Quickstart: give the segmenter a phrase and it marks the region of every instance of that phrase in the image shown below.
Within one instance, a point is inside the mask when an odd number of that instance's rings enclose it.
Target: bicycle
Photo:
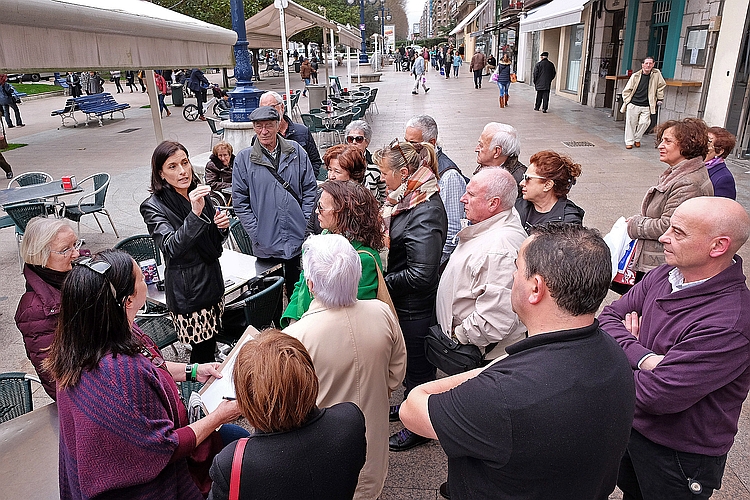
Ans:
[[[213,87],[214,94],[212,98],[207,101],[204,105],[204,110],[208,110],[211,109],[214,115],[218,117],[224,112],[229,110],[233,107],[230,100],[224,98],[225,93],[219,89]],[[189,121],[195,121],[199,115],[198,107],[194,104],[189,104],[184,106],[183,111],[183,117]]]

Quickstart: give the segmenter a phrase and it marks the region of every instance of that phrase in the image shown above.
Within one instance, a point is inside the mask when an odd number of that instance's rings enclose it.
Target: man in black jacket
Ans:
[[[543,113],[547,113],[548,108],[551,83],[556,75],[556,70],[554,64],[548,60],[548,52],[545,51],[540,54],[541,59],[534,67],[532,80],[535,86],[536,94],[536,100],[534,110],[539,111],[541,104]]]
[[[293,122],[285,112],[285,104],[281,95],[274,91],[267,91],[261,95],[259,102],[259,106],[270,106],[275,108],[279,113],[281,117],[279,133],[286,139],[295,141],[304,149],[308,156],[316,178],[318,177],[320,168],[324,165],[316,145],[313,135],[305,125]]]

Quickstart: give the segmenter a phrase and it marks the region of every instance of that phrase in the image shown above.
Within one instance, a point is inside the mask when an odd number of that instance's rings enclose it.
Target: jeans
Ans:
[[[499,96],[502,97],[508,94],[510,82],[506,83],[497,82],[497,83],[499,90]]]
[[[159,105],[160,113],[164,113],[163,112],[165,109],[164,98],[165,98],[164,94],[159,93],[158,96]]]
[[[307,86],[309,86],[311,82],[311,80],[310,78],[306,78],[304,79],[303,79],[306,88],[303,91],[303,95],[307,95]]]
[[[23,123],[21,117],[19,109],[16,103],[12,101],[11,103],[6,105],[2,105],[3,111],[7,125],[11,128],[13,125],[10,114],[10,109],[13,109],[16,119],[16,125],[20,125]]]
[[[247,430],[235,424],[223,424],[218,431],[222,439],[224,447],[237,440],[243,438],[247,437],[251,434]]]
[[[654,443],[633,428],[627,450],[621,461],[617,483],[618,487],[623,491],[623,500],[655,500],[659,499],[682,500],[697,500],[710,498],[714,490],[720,488],[727,455],[716,457],[692,453],[682,452]],[[698,481],[703,491],[699,494],[692,493],[688,487],[688,478]]]
[[[475,88],[477,87],[481,88],[482,82],[482,78],[483,68],[476,70],[473,71]]]
[[[404,379],[405,390],[404,399],[413,388],[421,384],[432,381],[436,379],[436,369],[427,359],[425,353],[425,338],[430,326],[435,323],[432,318],[428,318],[416,320],[398,320],[404,336],[407,354],[407,364],[405,380]]]
[[[454,76],[454,77],[458,77],[459,71],[459,66],[453,66]]]
[[[537,90],[536,93],[535,110],[540,110],[540,105],[545,112],[548,109],[550,90]]]
[[[195,93],[196,100],[196,104],[199,112],[199,116],[203,117],[204,115],[203,103],[207,102],[206,101],[207,93],[206,89],[201,88],[201,90]]]

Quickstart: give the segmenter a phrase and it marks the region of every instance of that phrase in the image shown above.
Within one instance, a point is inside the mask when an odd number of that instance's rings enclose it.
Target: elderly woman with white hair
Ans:
[[[68,223],[63,219],[36,217],[28,223],[21,245],[21,255],[25,263],[23,271],[26,282],[26,291],[19,302],[15,317],[16,324],[22,334],[27,356],[37,371],[45,391],[52,399],[56,399],[56,385],[54,379],[42,369],[42,361],[48,356],[49,348],[54,340],[60,308],[62,283],[72,268],[72,261],[79,257],[80,241]]]
[[[371,154],[367,148],[372,138],[372,128],[365,120],[354,120],[346,127],[345,132],[346,142],[355,146],[362,152],[365,157],[368,166],[367,167],[363,183],[373,194],[380,204],[384,203],[386,196],[386,183],[382,178],[378,167],[374,165],[373,159]]]
[[[382,490],[388,468],[389,394],[397,388],[404,376],[406,365],[406,352],[404,340],[397,318],[386,304],[378,300],[356,300],[361,273],[361,262],[356,250],[346,238],[338,234],[311,235],[304,243],[302,261],[304,274],[314,298],[309,308],[299,321],[283,330],[288,334],[300,340],[309,352],[319,379],[318,407],[325,407],[348,401],[355,402],[365,415],[367,447],[366,462],[361,472],[354,498],[369,499],[378,498]]]

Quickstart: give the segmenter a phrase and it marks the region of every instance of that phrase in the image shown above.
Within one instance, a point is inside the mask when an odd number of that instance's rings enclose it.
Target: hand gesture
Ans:
[[[214,218],[214,222],[219,229],[226,229],[230,226],[230,221],[226,211],[222,211],[217,209],[217,212]]]
[[[220,363],[215,362],[213,363],[209,363],[199,364],[197,371],[196,378],[199,382],[204,383],[213,377],[218,379],[223,377],[222,373],[218,371]]]
[[[206,185],[199,184],[194,190],[190,192],[188,196],[190,201],[192,210],[195,215],[200,216],[202,212],[205,205],[205,197],[209,194],[211,190],[210,186]]]
[[[627,313],[623,322],[626,329],[637,339],[639,338],[641,319],[636,312],[630,312],[632,313]]]

